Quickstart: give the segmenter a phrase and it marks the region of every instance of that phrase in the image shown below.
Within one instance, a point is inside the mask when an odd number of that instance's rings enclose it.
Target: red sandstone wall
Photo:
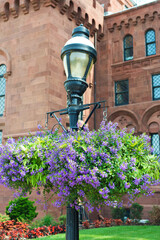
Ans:
[[[160,73],[159,63],[160,65],[160,46],[159,33],[160,21],[159,16],[160,2],[159,2],[149,4],[146,6],[142,6],[109,16],[105,17],[104,30],[104,37],[98,45],[98,54],[97,73],[96,77],[97,81],[97,100],[105,99],[107,101],[108,109],[108,119],[114,122],[118,122],[120,128],[127,127],[129,130],[134,127],[137,134],[143,132],[152,133],[156,133],[160,132],[160,101],[152,101],[152,74]],[[129,105],[115,106],[115,81],[124,80],[129,79]],[[157,50],[156,55],[146,57],[145,50],[145,33],[148,28],[153,28],[156,33],[156,48]],[[144,206],[143,218],[148,218],[148,213],[151,209],[153,205],[160,205],[160,191],[157,186],[156,194],[152,197],[143,197],[136,201]],[[133,37],[134,56],[133,60],[127,61],[123,61],[123,39],[126,34],[131,34]],[[101,121],[103,114],[101,110],[99,110],[99,115],[97,115],[97,125]]]
[[[144,131],[149,132],[150,126],[153,122],[157,122],[158,126],[160,126],[159,117],[160,105],[160,101],[152,101],[152,74],[159,73],[160,52],[159,31],[160,21],[159,21],[157,9],[159,9],[160,3],[158,2],[149,5],[131,9],[122,13],[118,13],[111,16],[105,17],[104,37],[98,46],[99,62],[97,68],[97,96],[100,100],[103,96],[107,100],[108,110],[108,115],[110,120],[120,122],[120,127],[124,127],[128,124],[135,126],[137,132],[142,132]],[[115,81],[129,79],[129,104],[115,107],[115,102],[114,85]],[[156,33],[156,47],[157,51],[156,55],[145,57],[145,33],[148,28],[153,28]],[[123,61],[123,39],[126,34],[131,34],[134,40],[133,44],[134,50],[134,59],[130,61]]]
[[[63,84],[65,80],[64,70],[60,56],[61,50],[65,43],[71,36],[73,28],[81,23],[88,27],[93,37],[96,31],[99,40],[101,38],[103,27],[103,9],[97,1],[96,6],[91,5],[89,0],[84,2],[80,1],[57,1],[42,0],[40,4],[39,0],[34,0],[29,3],[21,1],[18,6],[18,2],[10,1],[7,5],[2,0],[0,4],[0,11],[2,16],[1,21],[0,30],[3,34],[0,38],[0,63],[7,64],[7,74],[5,114],[0,119],[0,124],[5,140],[8,136],[17,137],[25,134],[30,131],[34,132],[37,128],[38,123],[44,126],[45,120],[45,113],[54,109],[64,108],[66,105],[66,95]],[[93,71],[89,78],[89,82],[93,82]],[[94,41],[92,36],[90,40]],[[90,98],[85,101],[91,101]]]

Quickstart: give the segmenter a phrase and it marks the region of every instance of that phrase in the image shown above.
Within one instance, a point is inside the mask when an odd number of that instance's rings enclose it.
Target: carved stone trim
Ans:
[[[60,13],[63,15],[68,11],[69,5],[66,3],[65,3],[62,5],[61,3],[60,8]]]
[[[58,6],[59,0],[45,0],[44,2],[44,6],[47,7],[52,6],[50,7],[56,8],[57,4]]]
[[[23,0],[20,5],[21,8],[24,14],[28,14],[29,12],[29,0],[27,1]]]
[[[30,0],[33,7],[35,11],[39,10],[40,8],[40,0]]]
[[[17,11],[14,9],[10,9],[11,13],[13,17],[13,18],[17,18],[18,16],[18,11]]]
[[[116,30],[121,30],[123,28],[129,28],[129,26],[137,26],[139,24],[143,24],[147,22],[148,21],[152,21],[159,20],[160,18],[160,14],[158,14],[157,10],[155,13],[155,11],[151,13],[150,12],[150,16],[149,14],[145,14],[144,16],[138,16],[134,18],[128,18],[128,20],[126,15],[126,20],[121,21],[120,23],[116,22],[111,25],[108,27],[108,31],[112,33],[113,32]],[[114,19],[114,13],[113,15],[105,16],[106,19],[109,18],[113,17]],[[115,14],[117,17],[119,13],[116,13],[118,14]]]
[[[36,11],[37,11],[42,7],[49,7],[56,8],[58,5],[58,9],[60,13],[64,16],[65,12],[71,22],[74,19],[77,25],[83,23],[85,27],[89,28],[93,37],[94,33],[99,31],[98,26],[101,25],[103,30],[104,16],[103,14],[104,10],[103,8],[97,1],[95,9],[92,5],[90,6],[88,2],[84,1],[82,5],[80,1],[74,0],[20,0],[16,0],[8,1],[6,0],[5,4],[4,2],[0,3],[0,9],[3,9],[0,13],[1,19],[4,21],[8,21],[11,15],[15,18],[19,17],[19,13],[20,9],[23,14],[28,14],[29,12],[30,7],[31,7]],[[103,37],[103,33],[101,32],[100,31],[97,35],[99,41]],[[89,12],[91,14],[88,16]]]
[[[0,13],[0,14],[4,22],[8,21],[9,17],[9,15],[5,10]]]

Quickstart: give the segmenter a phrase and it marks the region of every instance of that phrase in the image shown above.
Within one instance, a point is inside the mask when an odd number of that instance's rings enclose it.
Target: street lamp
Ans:
[[[69,116],[70,120],[70,128],[76,130],[77,130],[77,126],[78,116],[80,111],[84,111],[78,106],[80,105],[82,101],[82,97],[88,86],[86,79],[93,65],[96,61],[96,56],[97,54],[93,44],[89,39],[89,30],[87,29],[82,25],[79,25],[81,26],[75,28],[72,33],[72,38],[66,42],[61,52],[61,58],[62,58],[67,79],[64,83],[65,89],[66,89],[69,102],[68,111]]]
[[[69,102],[67,110],[64,114],[67,113],[69,116],[70,124],[70,128],[74,130],[78,129],[77,125],[79,113],[85,109],[85,107],[81,106],[82,102],[82,97],[88,86],[86,79],[93,65],[96,61],[96,56],[97,54],[93,44],[89,39],[89,31],[82,24],[73,30],[72,34],[72,38],[66,42],[61,52],[61,58],[62,58],[67,79],[64,83],[65,88],[67,92],[67,95]],[[76,209],[69,206],[67,208],[67,217],[66,236],[66,240],[79,240],[79,224],[78,213]]]

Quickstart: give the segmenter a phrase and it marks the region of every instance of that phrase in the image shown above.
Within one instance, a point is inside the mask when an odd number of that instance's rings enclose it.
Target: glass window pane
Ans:
[[[133,47],[133,37],[129,35],[130,36],[126,36],[124,40],[124,47],[127,48]]]
[[[152,147],[153,145],[154,152],[152,153],[156,154],[160,154],[160,139],[158,134],[152,134],[151,141]]]
[[[150,56],[148,55],[152,55],[156,54],[156,44],[154,43],[150,44],[148,44],[147,47],[147,55]]]
[[[160,99],[160,87],[158,88],[154,88],[153,91],[153,95],[155,100],[158,99]]]
[[[2,64],[1,66],[0,64],[0,116],[3,116],[3,114],[5,106],[5,95],[6,85],[6,81],[4,77],[4,75],[6,72],[6,65]]]
[[[3,114],[5,106],[5,97],[0,97],[0,116],[3,116]]]
[[[123,91],[128,91],[128,80],[126,80],[122,81],[116,82],[116,93],[125,92]]]
[[[4,75],[6,72],[6,65],[0,65],[0,75]]]
[[[160,74],[156,75],[153,75],[153,87],[157,87],[160,86]]]
[[[127,35],[124,39],[124,59],[125,61],[130,60],[134,59],[133,58],[133,37],[131,35]]]
[[[133,48],[128,48],[130,49],[126,49],[125,52],[125,60],[132,60],[133,58]]]
[[[147,30],[146,37],[146,42],[148,43],[155,42],[155,31],[153,30],[149,30],[148,32]]]
[[[115,82],[115,104],[118,105],[128,104],[129,100],[128,89],[128,80],[125,80],[121,81]]]
[[[2,142],[2,131],[0,131],[0,145]]]
[[[6,82],[5,78],[0,78],[0,96],[5,95],[5,92]]]
[[[120,93],[122,94],[117,94],[117,105],[128,104],[128,93]]]

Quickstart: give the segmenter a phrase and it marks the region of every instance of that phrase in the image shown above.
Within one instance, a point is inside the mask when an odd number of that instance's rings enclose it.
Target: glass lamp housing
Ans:
[[[93,64],[96,60],[96,51],[93,44],[89,39],[89,31],[82,25],[73,30],[71,39],[67,41],[62,50],[61,54],[61,58],[62,58],[67,79],[81,79],[85,80],[91,69]]]

